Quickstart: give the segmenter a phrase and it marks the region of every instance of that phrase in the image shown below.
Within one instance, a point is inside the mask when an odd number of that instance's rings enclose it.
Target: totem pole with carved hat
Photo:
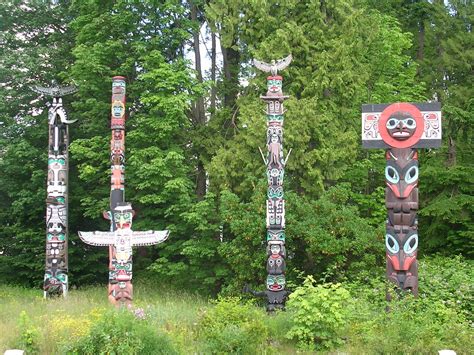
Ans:
[[[266,223],[267,231],[266,238],[267,246],[266,250],[267,256],[266,271],[267,269],[266,290],[259,292],[246,288],[245,290],[259,297],[265,297],[267,301],[267,311],[284,308],[285,302],[289,292],[285,289],[286,285],[285,275],[286,267],[285,226],[285,203],[283,190],[284,170],[288,157],[284,158],[283,147],[284,100],[289,98],[282,93],[282,77],[278,74],[278,70],[282,70],[290,64],[293,56],[289,56],[283,59],[269,63],[254,60],[254,65],[262,71],[272,73],[267,78],[267,93],[260,98],[266,103],[267,131],[267,150],[266,155],[260,150],[265,165],[268,184],[266,210]]]
[[[386,271],[388,280],[392,282],[398,291],[409,291],[417,297],[418,291],[418,271],[417,254],[419,239],[417,214],[418,208],[418,180],[419,172],[417,148],[435,148],[441,145],[441,120],[440,103],[405,103],[362,105],[362,139],[363,147],[368,149],[385,148],[386,163],[385,174],[386,187],[385,192],[387,212],[385,241],[386,251]],[[389,291],[386,299],[392,299]]]
[[[52,103],[48,103],[48,115],[49,133],[48,156],[47,191],[46,208],[46,261],[43,288],[45,298],[57,295],[67,296],[68,286],[68,154],[69,138],[68,125],[75,122],[75,120],[68,120],[67,114],[62,103],[62,97],[77,91],[75,86],[60,87],[53,80],[52,87],[34,86],[30,88],[37,93],[53,97]]]
[[[110,148],[111,174],[110,210],[103,213],[104,218],[110,220],[110,232],[97,231],[93,232],[79,232],[79,236],[86,244],[109,247],[109,276],[108,295],[110,303],[120,306],[130,305],[133,299],[132,270],[132,247],[158,244],[164,242],[169,234],[169,230],[137,232],[131,229],[134,212],[130,203],[125,202],[124,190],[125,160],[125,122],[126,118],[125,105],[126,83],[124,77],[116,76],[113,80],[112,85],[111,124],[112,136]]]

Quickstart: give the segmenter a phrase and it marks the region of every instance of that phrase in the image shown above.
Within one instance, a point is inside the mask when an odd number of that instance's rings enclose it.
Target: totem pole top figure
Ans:
[[[273,77],[277,76],[278,69],[279,70],[283,70],[284,69],[291,63],[292,59],[292,55],[291,54],[286,57],[282,59],[278,60],[272,60],[270,64],[256,60],[255,58],[253,61],[254,65],[259,69],[265,72],[270,72]]]
[[[78,90],[76,86],[68,86],[60,87],[54,79],[51,83],[53,85],[50,87],[45,87],[36,85],[31,87],[32,91],[41,94],[55,98],[59,98],[67,95],[75,93]]]
[[[39,94],[42,94],[48,96],[53,97],[53,103],[46,103],[49,108],[48,117],[48,121],[51,125],[55,123],[57,117],[59,117],[59,122],[66,124],[70,124],[76,122],[76,120],[68,120],[67,117],[66,112],[62,106],[62,97],[74,93],[78,90],[76,86],[68,86],[60,87],[54,79],[51,87],[45,87],[37,85],[30,87],[31,90]]]
[[[254,65],[259,69],[265,72],[270,72],[272,75],[267,77],[267,91],[266,95],[260,97],[263,99],[268,98],[276,98],[282,101],[290,96],[283,95],[282,88],[282,82],[283,78],[277,74],[279,70],[283,70],[291,63],[292,59],[292,55],[291,54],[286,57],[282,59],[278,60],[272,60],[270,64],[268,63],[262,62],[255,59],[253,61]]]
[[[441,120],[440,103],[435,102],[431,103],[404,103],[382,104],[368,104],[362,105],[362,141],[363,147],[368,149],[375,148],[397,148],[401,149],[406,148],[435,148],[441,146]]]

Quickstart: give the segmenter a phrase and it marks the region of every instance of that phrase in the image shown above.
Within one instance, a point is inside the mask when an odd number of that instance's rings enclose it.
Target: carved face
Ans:
[[[274,94],[281,93],[282,91],[282,80],[273,78],[274,79],[267,79],[267,88],[268,92]]]
[[[64,195],[66,191],[67,172],[66,169],[66,159],[62,156],[57,156],[57,158],[48,158],[48,186],[47,188],[48,194],[53,194]]]
[[[397,198],[407,198],[417,185],[419,172],[417,156],[415,150],[409,150],[407,151],[402,151],[396,156],[390,151],[388,151],[387,156],[388,157],[385,172],[386,184]]]
[[[67,213],[67,208],[63,205],[49,205],[47,208],[46,224],[48,233],[54,234],[65,233],[66,229]]]
[[[68,278],[67,274],[59,269],[57,270],[46,270],[44,278],[44,290],[49,293],[60,293],[64,292],[67,284]]]
[[[278,231],[274,231],[271,230],[267,231],[267,241],[280,241],[284,242],[285,240],[285,232],[282,230]]]
[[[123,102],[117,100],[112,103],[112,117],[117,118],[121,118],[123,115],[125,111],[125,108]]]
[[[415,120],[409,113],[405,112],[398,111],[391,114],[386,123],[386,127],[388,132],[391,137],[397,140],[402,141],[409,139],[414,133],[416,129],[417,125]]]
[[[267,254],[269,257],[276,256],[274,257],[280,256],[284,258],[286,257],[286,249],[282,241],[269,241],[268,245],[267,246]]]
[[[125,234],[117,233],[115,242],[114,247],[114,257],[115,261],[118,265],[122,265],[122,269],[125,269],[125,264],[131,262],[129,267],[131,271],[131,263],[132,251],[131,236]]]
[[[130,204],[128,204],[121,206],[117,206],[114,211],[114,222],[117,230],[118,229],[131,229],[134,212]]]
[[[283,290],[286,284],[285,276],[283,275],[269,275],[268,274],[266,283],[267,285],[267,289],[271,291],[278,291]]]
[[[279,126],[269,126],[267,132],[267,140],[268,144],[273,143],[281,142],[281,139],[283,132],[282,128]]]
[[[279,275],[284,273],[286,269],[286,263],[284,258],[279,255],[272,255],[268,258],[267,263],[267,272],[272,275]]]
[[[269,168],[267,171],[268,185],[271,186],[280,186],[283,184],[284,170],[285,169]]]
[[[268,190],[267,194],[269,199],[278,198],[282,198],[283,196],[283,188],[280,186],[276,186],[278,187],[269,187]]]
[[[393,270],[400,271],[408,271],[413,262],[416,260],[418,244],[418,231],[414,229],[401,230],[397,231],[392,227],[387,227],[385,239],[387,260],[392,266]]]
[[[66,237],[64,233],[47,233],[47,239],[48,243],[57,242],[64,242]]]

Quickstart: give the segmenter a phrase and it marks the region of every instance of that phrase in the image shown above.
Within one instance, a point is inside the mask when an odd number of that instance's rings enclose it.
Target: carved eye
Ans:
[[[274,260],[273,259],[269,259],[268,262],[269,266],[272,267],[274,266]]]
[[[281,259],[277,259],[276,262],[277,266],[281,266],[282,262],[282,260]]]
[[[387,121],[386,125],[387,129],[394,129],[399,124],[399,120],[395,118],[391,118]]]
[[[416,251],[418,244],[418,234],[413,234],[413,235],[409,237],[407,241],[405,243],[403,248],[405,253],[407,254],[411,254]]]
[[[408,118],[404,120],[403,121],[404,124],[407,128],[412,129],[416,128],[416,121],[412,118]]]
[[[405,175],[405,179],[406,183],[410,184],[414,182],[418,179],[418,168],[415,164],[415,166],[413,166],[407,171]]]
[[[390,253],[395,254],[399,252],[399,245],[396,239],[391,235],[387,233],[385,237],[386,247],[387,249]]]
[[[385,168],[385,176],[388,181],[394,184],[398,183],[400,178],[398,172],[390,165]]]

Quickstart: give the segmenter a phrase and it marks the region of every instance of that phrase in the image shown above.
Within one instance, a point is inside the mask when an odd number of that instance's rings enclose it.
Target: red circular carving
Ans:
[[[407,103],[394,103],[385,108],[381,115],[378,126],[381,137],[385,143],[392,147],[397,148],[407,148],[412,146],[416,144],[420,139],[423,133],[424,129],[424,121],[421,113],[417,107],[411,104]],[[415,131],[411,137],[406,140],[401,141],[394,138],[390,136],[387,129],[386,124],[391,115],[396,112],[406,112],[412,116],[416,123],[416,127]]]

